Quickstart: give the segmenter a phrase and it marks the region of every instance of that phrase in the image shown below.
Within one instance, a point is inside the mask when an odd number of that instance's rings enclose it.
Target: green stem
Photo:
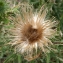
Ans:
[[[18,53],[18,63],[21,63],[21,57]]]
[[[50,63],[50,53],[48,53],[46,59],[46,63]]]

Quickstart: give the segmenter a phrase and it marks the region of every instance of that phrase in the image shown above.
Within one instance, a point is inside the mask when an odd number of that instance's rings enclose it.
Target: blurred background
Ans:
[[[0,0],[0,63],[63,63],[63,0]],[[8,29],[13,27],[12,22],[8,17],[11,16],[15,16],[16,12],[18,12],[18,8],[17,4],[19,3],[23,3],[21,2],[26,2],[30,4],[31,5],[33,5],[34,9],[34,10],[39,9],[40,9],[40,8],[42,5],[47,4],[48,9],[49,7],[48,16],[47,14],[48,18],[50,18],[54,16],[55,18],[59,23],[57,27],[57,32],[58,30],[57,34],[58,32],[58,36],[54,36],[56,37],[51,39],[52,41],[53,43],[54,41],[54,48],[57,49],[58,52],[52,52],[51,50],[51,52],[46,55],[48,56],[42,55],[38,58],[29,62],[24,59],[23,56],[17,53],[14,53],[13,47],[12,47],[9,45],[6,44],[12,39],[9,39],[9,32],[7,31]],[[8,24],[11,23],[10,25]]]

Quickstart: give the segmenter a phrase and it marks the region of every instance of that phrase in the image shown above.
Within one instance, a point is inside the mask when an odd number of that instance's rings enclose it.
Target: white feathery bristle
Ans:
[[[36,30],[37,26],[36,24],[38,15],[34,15],[33,19],[34,19],[33,29],[34,27]]]

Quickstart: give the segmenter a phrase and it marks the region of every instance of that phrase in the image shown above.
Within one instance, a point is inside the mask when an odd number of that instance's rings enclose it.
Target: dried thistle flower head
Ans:
[[[15,18],[13,18],[13,19],[15,23],[15,26],[13,30],[12,28],[12,32],[14,36],[14,38],[11,43],[13,47],[14,45],[15,47],[15,51],[21,53],[24,57],[26,59],[29,61],[34,59],[38,57],[40,54],[40,53],[44,52],[45,54],[48,50],[49,52],[50,46],[51,45],[53,44],[50,39],[53,35],[54,37],[54,35],[56,31],[57,30],[52,28],[55,26],[56,26],[56,21],[52,21],[52,19],[50,20],[46,20],[47,10],[48,9],[44,7],[46,6],[42,6],[40,10],[38,12],[34,12],[33,9],[33,7],[27,4],[22,4],[20,7],[19,11],[21,12],[17,14]]]

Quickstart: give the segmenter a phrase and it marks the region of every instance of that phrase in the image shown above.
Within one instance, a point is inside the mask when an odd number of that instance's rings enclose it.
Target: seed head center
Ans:
[[[31,25],[26,31],[25,34],[26,37],[29,41],[31,43],[38,41],[41,37],[41,32],[37,27],[37,29],[32,27]]]

